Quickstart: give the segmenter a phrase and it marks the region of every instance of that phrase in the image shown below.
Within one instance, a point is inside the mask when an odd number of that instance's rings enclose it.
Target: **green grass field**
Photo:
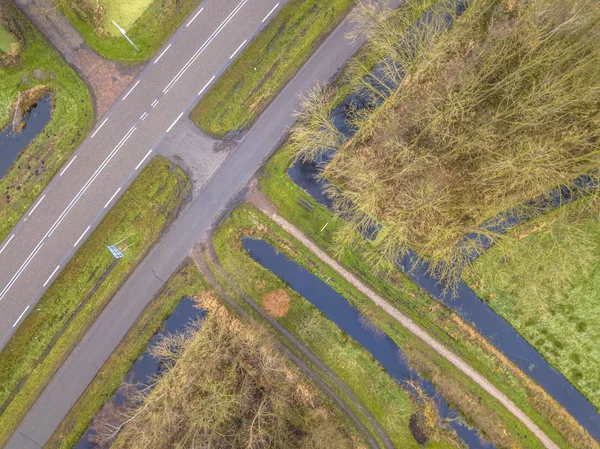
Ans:
[[[128,371],[145,350],[150,339],[161,328],[163,323],[173,311],[184,296],[196,296],[209,287],[206,282],[192,262],[187,260],[180,269],[169,279],[160,293],[150,304],[127,334],[72,408],[45,447],[49,449],[71,449],[86,431],[94,417],[102,407],[112,396],[122,383]]]
[[[495,385],[532,418],[541,429],[561,447],[587,447],[593,444],[590,436],[547,394],[499,354],[492,351],[487,342],[462,323],[456,315],[423,292],[400,272],[395,269],[386,274],[377,272],[370,264],[371,243],[365,243],[358,248],[339,255],[333,254],[335,233],[342,225],[339,218],[327,209],[317,203],[304,191],[291,181],[286,171],[293,160],[289,145],[285,145],[270,158],[261,179],[261,187],[275,205],[279,214],[295,225],[323,249],[353,272],[402,312],[407,315],[448,347],[456,351],[469,363]],[[314,206],[314,210],[310,211],[300,204],[300,198]],[[495,409],[501,416],[508,413],[502,406]],[[324,231],[320,230],[328,223]]]
[[[103,57],[120,61],[126,64],[137,64],[150,58],[199,4],[201,0],[138,0],[131,2],[122,2],[118,0],[104,0],[105,10],[102,25],[106,33],[99,32],[93,24],[91,17],[83,15],[75,9],[69,7],[67,3],[63,4],[62,11],[82,35],[88,44]],[[140,49],[139,53],[131,46],[112,24],[112,20],[116,21],[120,26],[126,30],[128,35]]]
[[[418,447],[408,428],[408,420],[413,410],[413,406],[406,392],[398,386],[360,345],[350,339],[312,305],[290,289],[285,283],[252,260],[241,246],[240,236],[248,234],[261,234],[256,225],[261,218],[248,207],[235,209],[214,235],[213,242],[220,261],[224,268],[257,303],[262,305],[262,298],[265,294],[281,289],[285,290],[291,299],[289,312],[280,321],[304,344],[325,363],[351,388],[380,423],[396,446],[405,448]]]
[[[0,445],[4,444],[24,416],[67,357],[99,315],[115,293],[176,216],[179,209],[190,194],[191,188],[187,175],[176,165],[161,157],[157,157],[151,161],[76,253],[39,301],[35,309],[21,324],[0,354]],[[119,262],[113,265],[114,259],[105,246],[117,241],[128,235],[134,245]]]
[[[0,68],[0,129],[6,128],[10,120],[10,112],[19,92],[39,86],[47,86],[52,96],[53,109],[51,120],[42,132],[22,154],[10,170],[0,181],[0,232],[0,240],[4,239],[23,214],[32,204],[38,195],[86,136],[93,122],[93,108],[90,94],[85,84],[77,75],[46,42],[40,34],[18,11],[10,1],[3,5],[4,13],[21,24],[21,33],[19,37],[22,43],[18,65]],[[41,69],[44,75],[44,79],[35,79],[32,72],[36,69]]]
[[[214,136],[222,137],[229,132],[240,130],[249,126],[266,108],[286,84],[302,66],[326,36],[344,18],[355,0],[289,0],[270,23],[246,48],[236,60],[221,76],[196,106],[191,114],[193,121],[204,131]]]
[[[2,26],[0,24],[0,53],[6,53],[11,52],[13,44],[17,42],[16,37]]]
[[[527,237],[517,240],[510,252],[511,256],[506,256],[505,242],[501,241],[484,254],[474,263],[473,270],[468,279],[477,292],[499,314],[503,317],[557,369],[565,375],[596,407],[600,409],[600,296],[600,265],[594,264],[589,273],[574,264],[565,263],[561,251],[577,251],[571,257],[597,261],[600,254],[600,223],[596,216],[576,223],[569,222],[569,216],[555,211],[514,232],[519,233],[534,226],[562,226],[570,234],[580,235],[591,244],[570,246],[564,235],[559,234],[560,242],[556,245],[548,241],[549,234],[540,230],[528,233]],[[535,276],[537,270],[550,270],[560,269],[568,282],[561,283],[560,288],[544,288],[543,280]],[[562,207],[571,208],[578,205],[570,204]]]

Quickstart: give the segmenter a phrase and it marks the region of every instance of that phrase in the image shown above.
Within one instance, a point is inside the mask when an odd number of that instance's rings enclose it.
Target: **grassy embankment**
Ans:
[[[138,0],[127,2],[122,2],[118,0],[103,0],[99,2],[102,9],[95,9],[85,0],[77,0],[75,9],[71,7],[71,2],[61,2],[62,11],[82,35],[88,44],[103,57],[121,61],[127,64],[136,64],[144,61],[151,57],[199,4],[201,0]],[[112,24],[112,20],[116,21],[120,26],[126,30],[128,35],[139,48],[140,52],[136,51],[119,32],[117,28]]]
[[[512,231],[518,238],[501,241],[476,261],[467,277],[468,281],[478,293],[499,314],[504,318],[558,370],[563,374],[600,410],[600,331],[600,266],[597,261],[600,256],[600,223],[597,216],[574,220],[572,212],[581,204],[569,204]],[[556,277],[563,280],[557,283],[548,281],[547,276]],[[573,245],[573,238],[577,238],[581,243]],[[580,261],[590,265],[581,269]]]
[[[204,131],[214,136],[223,137],[229,132],[235,132],[251,125],[308,59],[324,39],[340,22],[354,3],[354,0],[289,0],[264,30],[248,45],[236,60],[221,76],[199,102],[191,113],[192,120]]]
[[[406,404],[406,394],[378,366],[362,347],[350,339],[308,302],[291,290],[279,279],[253,261],[242,248],[240,239],[246,235],[264,239],[326,281],[342,294],[357,308],[385,331],[405,352],[410,362],[426,376],[431,378],[452,404],[457,405],[464,413],[468,420],[480,429],[500,447],[510,447],[514,444],[525,444],[529,447],[541,447],[540,443],[509,413],[499,404],[479,388],[469,381],[453,367],[375,306],[370,301],[341,279],[334,271],[317,260],[302,246],[265,217],[249,206],[244,206],[235,210],[214,236],[215,248],[226,271],[265,309],[265,295],[281,289],[286,291],[291,300],[287,314],[279,320],[327,364],[351,387],[382,425],[397,446],[403,447],[414,442],[408,431],[408,419],[411,413]],[[370,361],[366,364],[361,359],[364,355]]]
[[[0,354],[0,386],[0,445],[4,444],[55,373],[122,284],[175,217],[181,206],[189,196],[191,189],[187,176],[180,168],[161,157],[153,159],[123,195],[96,229],[68,263],[37,304],[36,308],[22,323]],[[135,244],[127,253],[126,257],[116,263],[105,246],[119,240],[127,235]]]
[[[335,233],[344,226],[340,219],[325,207],[317,203],[287,176],[287,171],[294,157],[287,143],[269,160],[261,180],[261,187],[275,205],[279,214],[294,224],[321,248],[344,265],[402,312],[408,316],[447,346],[452,349],[495,385],[523,410],[541,429],[561,447],[595,447],[593,440],[573,419],[567,412],[527,376],[486,341],[456,314],[424,293],[402,273],[395,270],[385,274],[374,269],[370,262],[373,246],[366,242],[354,250],[336,254]],[[314,209],[310,211],[300,204],[300,199],[313,205]],[[496,406],[497,414],[507,414],[503,407]],[[324,231],[320,230],[328,223]],[[443,375],[438,381],[444,381]],[[443,391],[444,387],[437,385]]]
[[[43,131],[21,154],[13,166],[0,181],[0,234],[0,240],[4,239],[26,210],[31,206],[35,199],[71,154],[85,138],[93,122],[93,109],[90,94],[85,84],[12,4],[9,0],[0,6],[0,16],[6,28],[13,33],[20,42],[19,54],[14,64],[4,67],[0,65],[0,129],[4,128],[10,123],[13,106],[17,99],[19,92],[25,92],[35,88],[37,92],[49,92],[52,96],[53,111],[51,119]],[[40,69],[44,78],[38,80],[34,75],[34,69]]]
[[[211,314],[218,309],[223,309],[214,299],[210,287],[195,265],[189,259],[182,266],[167,282],[161,291],[146,310],[108,360],[69,413],[46,447],[51,448],[71,448],[78,440],[88,427],[93,418],[103,405],[120,385],[131,366],[146,348],[148,342],[152,336],[160,327],[162,323],[175,308],[182,297],[187,296],[195,298],[199,305]],[[357,442],[358,438],[349,431],[352,438]],[[221,318],[228,320],[227,314],[221,314]]]

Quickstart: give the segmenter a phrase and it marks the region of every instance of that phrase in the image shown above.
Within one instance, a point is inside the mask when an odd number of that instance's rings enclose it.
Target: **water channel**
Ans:
[[[341,295],[322,280],[282,254],[265,241],[245,238],[243,242],[245,248],[253,259],[287,283],[291,288],[313,304],[320,311],[368,351],[400,385],[405,386],[407,381],[416,382],[428,396],[433,397],[439,408],[441,417],[448,420],[450,425],[470,449],[482,448],[487,449],[495,448],[491,443],[480,438],[477,430],[467,426],[454,409],[450,409],[442,395],[437,392],[432,382],[420,377],[418,373],[409,367],[401,350],[393,340],[354,307]]]
[[[559,372],[505,320],[483,301],[476,294],[466,283],[461,282],[454,298],[449,294],[444,294],[443,289],[428,272],[428,265],[418,259],[414,253],[409,253],[398,262],[398,266],[415,282],[437,300],[458,313],[462,319],[471,324],[498,349],[549,393],[555,399],[588,431],[596,441],[600,442],[600,415],[592,403]],[[315,162],[304,162],[298,161],[288,169],[288,174],[295,183],[309,194],[319,203],[330,209],[333,205],[326,193],[327,183],[317,177],[318,173],[333,157],[334,151],[323,151]],[[532,201],[539,208],[538,213],[543,213],[575,198],[587,189],[596,188],[597,184],[594,177],[583,176],[573,181],[573,189],[558,189]],[[332,113],[332,120],[337,127],[348,139],[357,131],[349,126],[348,119],[351,110],[355,108],[372,107],[366,94],[360,92],[347,97]],[[523,217],[517,217],[507,213],[500,222],[495,223],[496,229],[505,232],[509,228],[523,221]],[[373,240],[374,234],[367,229],[364,236]],[[482,238],[479,236],[467,236],[467,238]]]
[[[123,406],[128,399],[126,386],[134,385],[139,390],[145,387],[164,371],[164,367],[159,359],[153,357],[148,350],[164,337],[185,331],[191,324],[203,318],[206,313],[203,309],[199,309],[193,299],[185,296],[164,323],[162,329],[155,334],[149,342],[146,350],[134,364],[128,372],[122,385],[96,416],[95,420],[99,418],[107,408],[116,406],[117,408]],[[95,449],[103,447],[95,442],[94,420],[76,445],[74,449]]]
[[[52,107],[51,96],[47,94],[31,107],[23,119],[25,125],[21,132],[13,132],[12,124],[0,134],[0,178],[2,178],[10,169],[20,153],[29,146],[32,141],[39,135],[50,120]]]

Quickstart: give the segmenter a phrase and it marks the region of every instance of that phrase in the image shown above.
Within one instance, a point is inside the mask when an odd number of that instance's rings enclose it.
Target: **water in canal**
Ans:
[[[417,382],[427,395],[434,398],[439,408],[441,417],[449,420],[449,424],[470,449],[482,448],[489,449],[495,448],[491,443],[480,438],[476,429],[467,426],[454,409],[450,409],[442,395],[437,392],[432,382],[422,378],[408,366],[401,350],[392,339],[355,308],[341,295],[322,280],[282,254],[265,241],[246,238],[243,243],[245,248],[252,258],[286,282],[291,288],[313,304],[318,310],[322,312],[341,329],[361,345],[385,368],[386,372],[400,384],[410,381]]]
[[[118,408],[127,402],[127,398],[125,385],[133,385],[140,390],[145,387],[162,372],[164,368],[160,360],[151,356],[148,349],[152,347],[165,336],[185,331],[188,326],[204,317],[206,312],[196,307],[194,300],[188,297],[184,297],[169,317],[164,323],[163,328],[152,337],[148,344],[147,349],[135,363],[126,375],[125,381],[122,386],[104,406],[102,410],[98,413],[95,419],[99,419],[107,408],[116,406]],[[104,447],[95,442],[95,436],[94,423],[93,421],[86,432],[76,444],[75,449],[94,449]]]
[[[23,119],[25,125],[22,131],[17,133],[13,132],[12,125],[0,133],[0,178],[2,178],[10,169],[20,153],[38,136],[50,120],[52,107],[51,100],[51,96],[47,94],[31,107]]]

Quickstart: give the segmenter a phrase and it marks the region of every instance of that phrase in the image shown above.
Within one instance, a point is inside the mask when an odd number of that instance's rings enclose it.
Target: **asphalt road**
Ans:
[[[260,28],[272,18],[285,1],[271,0],[206,0],[186,21],[140,75],[98,123],[96,128],[43,192],[7,238],[0,245],[0,349],[29,312],[35,314],[35,304],[75,251],[137,174],[151,158],[156,146],[173,128],[173,124],[186,115],[202,93]]]
[[[328,82],[359,47],[360,42],[350,43],[344,36],[353,26],[345,19],[330,35],[262,115],[234,150],[207,182],[173,225],[132,274],[63,365],[27,415],[7,445],[7,449],[34,449],[43,446],[82,392],[168,277],[174,272],[190,251],[206,234],[281,141],[294,121],[292,114],[299,106],[298,93],[305,91],[317,81]],[[120,156],[125,161],[110,161],[115,172],[125,171],[123,179],[131,174],[131,165],[135,166],[189,103],[197,101],[195,92],[211,78],[218,68],[207,69],[214,58],[221,66],[245,38],[240,34],[242,29],[250,33],[274,5],[262,1],[260,6],[241,10],[226,29],[232,32],[205,51],[203,64],[196,63],[174,86],[129,139]],[[191,51],[186,51],[181,41],[188,42],[184,26],[182,36],[175,36],[172,46],[159,62],[169,74],[160,78],[170,80],[178,71],[168,57],[186,62],[216,27],[206,25],[221,23],[237,3],[229,0],[212,1],[191,26],[203,23]],[[150,71],[142,74],[140,83],[114,113],[123,108],[138,117],[166,87],[165,81],[156,82]],[[63,230],[65,243],[48,242],[43,249],[71,246],[90,222],[80,219],[78,211],[70,214],[51,237],[54,241],[59,230]],[[83,146],[93,144],[95,139],[110,140],[104,154],[120,141],[132,125],[132,119],[123,123],[111,117],[92,140]],[[103,173],[105,181],[97,182],[95,194],[88,195],[84,205],[77,203],[84,215],[88,202],[101,197],[97,204],[103,205],[123,181],[111,181],[115,175]],[[36,282],[44,282],[60,259],[48,262],[45,255],[38,255],[26,269],[31,279],[37,271],[34,265],[43,271]],[[53,203],[46,198],[26,223],[43,218]],[[9,290],[1,300],[17,301],[25,280],[18,279],[15,288]],[[77,158],[67,172],[79,175],[77,165],[93,155]],[[24,241],[19,237],[0,256],[1,263],[13,244],[14,252]],[[179,98],[181,103],[167,108],[168,95]],[[2,267],[2,280],[9,279],[17,264],[9,271]],[[14,313],[10,319],[2,319],[2,330],[13,325]],[[48,189],[64,193],[68,186],[59,189],[53,185]],[[34,248],[41,236],[37,231],[37,238],[27,247]],[[120,165],[130,163],[129,170],[122,170]],[[164,115],[156,113],[161,106],[165,108]],[[141,105],[141,111],[134,109],[134,103]],[[132,149],[135,136],[140,139]],[[20,237],[24,225],[15,234]],[[87,171],[80,182],[89,178]],[[16,306],[13,313],[23,311]],[[247,0],[254,5],[259,0]],[[132,152],[136,157],[124,157]],[[207,15],[210,7],[212,16]]]

